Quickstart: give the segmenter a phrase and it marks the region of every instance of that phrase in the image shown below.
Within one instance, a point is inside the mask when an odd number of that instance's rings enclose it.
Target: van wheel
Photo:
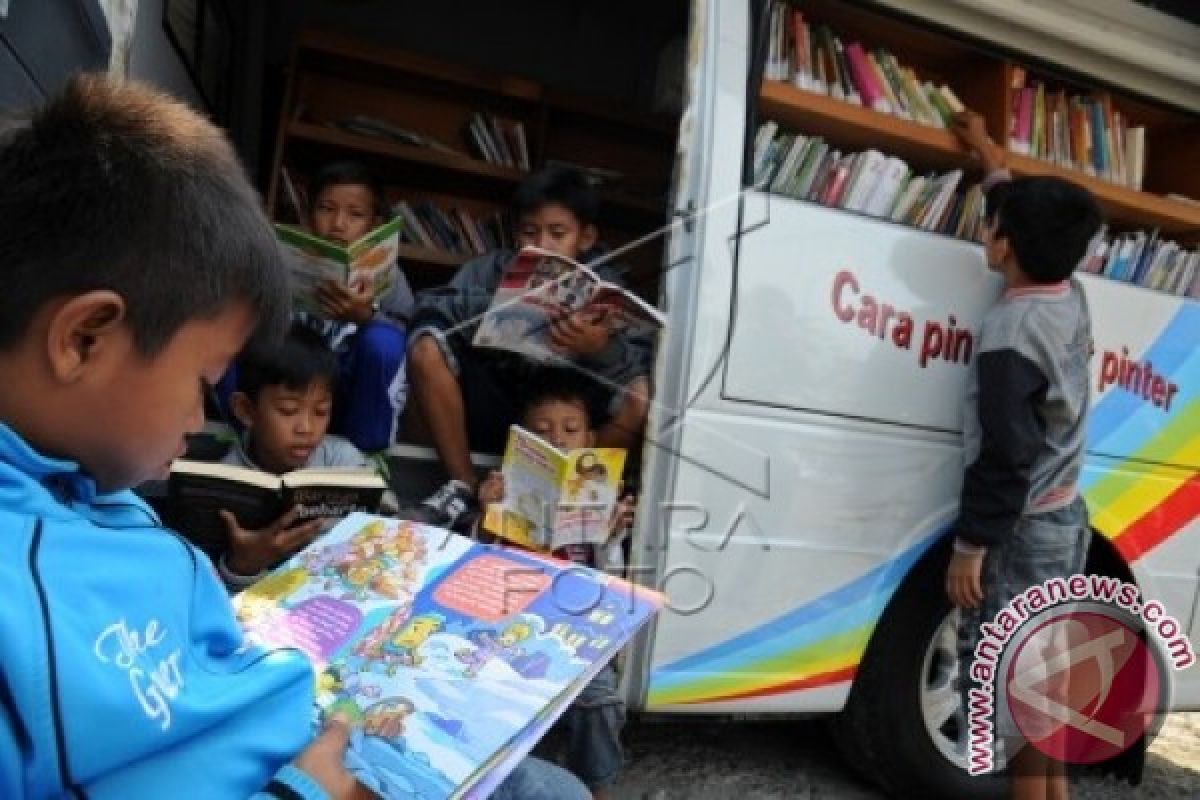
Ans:
[[[972,778],[966,770],[965,749],[959,739],[966,736],[965,714],[955,685],[959,669],[956,644],[958,615],[945,596],[944,581],[949,549],[941,546],[920,563],[895,596],[875,630],[843,712],[833,719],[834,737],[848,762],[895,798],[997,798],[1006,796],[1007,784],[1001,773]]]

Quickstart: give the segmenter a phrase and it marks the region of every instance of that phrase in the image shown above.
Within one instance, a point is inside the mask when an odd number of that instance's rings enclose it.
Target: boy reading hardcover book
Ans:
[[[626,452],[620,449],[584,448],[565,451],[518,425],[512,425],[501,469],[504,479],[504,502],[488,507],[483,524],[484,529],[521,546],[547,552],[578,544],[603,544],[609,539],[611,518],[617,502]]]
[[[522,552],[491,547],[448,532],[408,522],[355,513],[233,602],[249,639],[269,647],[296,647],[308,655],[318,673],[317,709],[322,716],[338,713],[356,722],[346,762],[361,783],[384,798],[484,798],[495,788],[594,674],[662,605],[662,596],[592,570]]]
[[[173,512],[172,522],[194,543],[215,559],[226,547],[228,532],[219,512],[223,510],[233,514],[242,528],[253,531],[264,528],[279,519],[288,509],[295,508],[295,524],[318,518],[338,518],[355,511],[377,512],[387,485],[372,469],[342,468],[304,468],[280,475],[233,465],[179,459],[172,466],[168,484],[169,502]]]
[[[534,247],[524,247],[506,267],[490,306],[481,321],[473,342],[477,346],[511,350],[538,360],[550,360],[560,355],[551,342],[551,323],[564,316],[579,313],[590,316],[594,321],[603,322],[614,332],[621,331],[635,336],[652,334],[664,324],[665,317],[660,312],[625,289],[602,279],[588,267],[567,257]]]
[[[376,301],[391,287],[404,219],[396,217],[345,246],[296,226],[275,224],[276,234],[291,268],[294,303],[299,310],[319,314],[322,310],[317,288],[329,281],[349,287],[357,293],[369,293]]]

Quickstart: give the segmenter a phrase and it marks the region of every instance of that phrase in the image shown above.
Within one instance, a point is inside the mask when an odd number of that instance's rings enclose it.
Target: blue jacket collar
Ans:
[[[132,492],[125,490],[112,493],[100,493],[95,482],[76,462],[48,457],[35,450],[17,433],[0,421],[0,509],[49,517],[83,516],[98,524],[115,527],[158,525],[157,517],[147,505]]]

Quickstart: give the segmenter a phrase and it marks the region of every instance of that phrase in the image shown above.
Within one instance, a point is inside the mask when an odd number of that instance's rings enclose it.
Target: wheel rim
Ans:
[[[958,609],[949,612],[935,631],[927,646],[922,665],[920,695],[921,713],[928,733],[937,750],[950,762],[965,771],[967,767],[965,742],[966,728],[960,693],[956,686],[960,667],[957,651]]]

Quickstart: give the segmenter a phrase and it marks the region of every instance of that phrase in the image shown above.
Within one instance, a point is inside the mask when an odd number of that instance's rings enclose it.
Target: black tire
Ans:
[[[949,549],[944,543],[922,560],[900,588],[876,628],[858,672],[847,705],[832,721],[834,737],[848,762],[894,798],[944,798],[948,800],[1005,798],[1008,784],[1002,773],[975,778],[942,754],[927,728],[921,706],[924,658],[951,607],[943,589]]]

